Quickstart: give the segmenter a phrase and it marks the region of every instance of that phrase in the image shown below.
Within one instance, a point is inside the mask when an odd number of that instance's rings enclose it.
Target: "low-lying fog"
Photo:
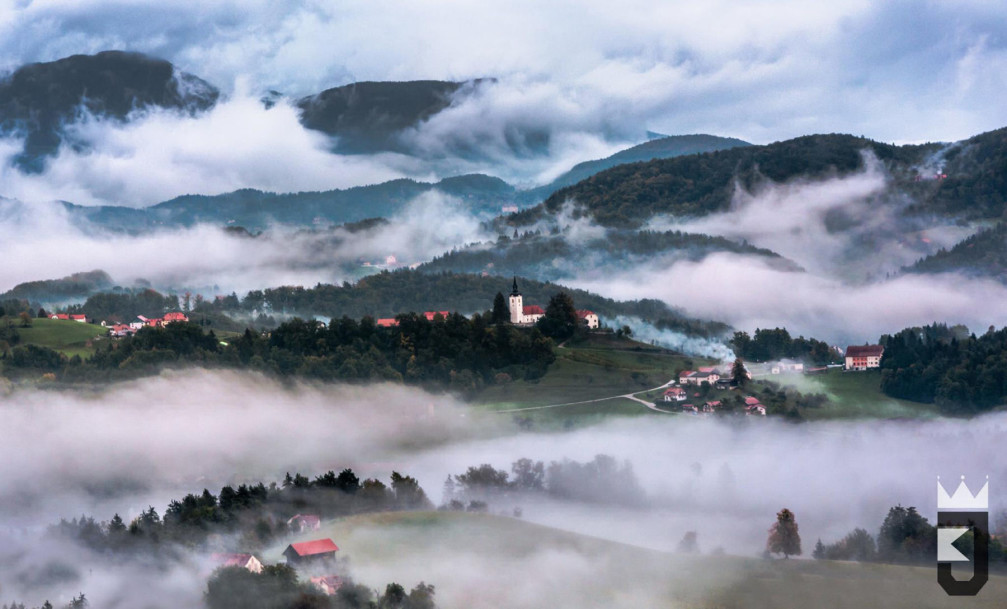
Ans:
[[[554,501],[523,501],[524,520],[659,550],[673,550],[686,531],[697,531],[700,550],[752,556],[760,552],[777,511],[786,506],[795,512],[807,554],[818,538],[832,542],[859,525],[875,532],[891,505],[915,505],[931,520],[935,514],[935,477],[955,481],[961,473],[980,483],[990,476],[992,507],[1000,506],[1007,477],[1007,466],[999,456],[1007,414],[995,414],[972,420],[894,421],[788,424],[772,420],[743,421],[738,424],[668,415],[619,420],[567,433],[518,433],[509,420],[479,413],[454,399],[400,386],[281,386],[255,375],[204,371],[163,375],[84,395],[57,391],[13,391],[0,403],[0,442],[7,456],[0,464],[0,557],[9,567],[0,570],[0,592],[29,600],[42,593],[27,576],[50,563],[56,546],[36,543],[46,524],[85,513],[105,521],[118,511],[127,521],[152,504],[162,514],[169,499],[207,488],[216,494],[223,484],[256,480],[279,481],[285,472],[298,470],[309,475],[352,466],[361,476],[387,478],[393,470],[414,475],[436,503],[446,477],[485,462],[507,470],[516,459],[589,461],[600,452],[630,463],[649,499],[645,508],[633,509]],[[65,598],[82,590],[98,606],[123,606],[151,575],[118,575],[96,568],[79,571]],[[197,565],[156,575],[167,598],[196,599],[201,588]],[[450,588],[451,581],[435,581],[433,570],[426,580]],[[492,512],[512,507],[489,505]]]

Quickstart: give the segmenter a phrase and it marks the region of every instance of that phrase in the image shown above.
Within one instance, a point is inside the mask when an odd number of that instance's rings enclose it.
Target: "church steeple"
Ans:
[[[513,284],[512,295],[517,296],[515,295],[520,295],[520,293],[518,289],[517,281],[516,280],[516,275],[513,280]]]

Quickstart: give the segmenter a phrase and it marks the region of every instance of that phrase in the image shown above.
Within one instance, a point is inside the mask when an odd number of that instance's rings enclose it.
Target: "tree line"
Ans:
[[[879,342],[885,348],[881,363],[881,389],[886,395],[921,402],[936,404],[943,413],[953,415],[970,415],[987,411],[1002,404],[1007,396],[1007,328],[996,330],[992,327],[982,336],[971,335],[965,326],[950,326],[936,323],[928,326],[907,328],[893,335],[883,335]]]
[[[807,339],[802,336],[793,339],[785,328],[761,329],[757,328],[752,336],[743,331],[736,331],[729,343],[737,356],[750,361],[763,362],[786,358],[804,361],[817,365],[836,363],[841,361],[840,354],[823,341],[812,338]]]

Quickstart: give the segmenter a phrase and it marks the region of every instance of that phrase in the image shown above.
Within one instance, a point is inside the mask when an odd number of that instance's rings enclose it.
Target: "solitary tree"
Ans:
[[[21,328],[27,328],[32,326],[32,319],[30,314],[26,311],[21,313],[20,313],[19,317],[21,322]]]
[[[748,373],[741,358],[739,357],[735,359],[732,368],[732,379],[735,385],[739,387],[744,387],[748,380]]]
[[[770,528],[767,548],[770,553],[783,554],[786,559],[791,555],[801,555],[802,551],[798,527],[793,512],[785,508],[777,514],[777,522]]]
[[[508,322],[510,318],[509,312],[506,301],[502,293],[498,292],[494,299],[491,317],[491,324],[499,324]]]

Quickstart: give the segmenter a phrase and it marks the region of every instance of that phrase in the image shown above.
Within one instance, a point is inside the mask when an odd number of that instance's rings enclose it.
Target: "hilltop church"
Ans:
[[[544,316],[545,312],[540,305],[524,305],[522,296],[518,288],[516,276],[513,281],[512,291],[509,298],[510,323],[517,325],[532,325]],[[597,329],[600,325],[599,317],[590,310],[577,310],[576,314],[581,324],[585,324],[590,329]]]

